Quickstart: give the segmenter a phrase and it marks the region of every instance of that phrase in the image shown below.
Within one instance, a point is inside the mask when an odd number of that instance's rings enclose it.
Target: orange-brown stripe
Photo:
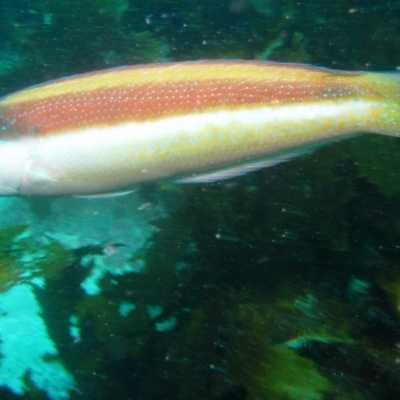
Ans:
[[[333,85],[329,79],[324,83],[316,84],[311,81],[294,84],[285,81],[269,82],[257,79],[240,81],[219,79],[215,81],[188,81],[169,84],[126,85],[110,88],[106,87],[88,92],[82,92],[51,96],[46,98],[7,105],[0,105],[1,124],[21,134],[32,132],[45,134],[52,134],[87,126],[101,126],[117,124],[127,121],[147,121],[167,116],[182,115],[220,109],[230,109],[240,107],[253,107],[259,105],[275,105],[330,98],[347,98],[356,94],[357,90],[339,82]]]

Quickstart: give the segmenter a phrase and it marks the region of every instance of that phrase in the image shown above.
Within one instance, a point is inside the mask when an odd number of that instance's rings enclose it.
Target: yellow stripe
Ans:
[[[84,93],[98,90],[130,85],[169,84],[180,82],[196,82],[212,80],[229,80],[242,82],[247,80],[256,82],[261,80],[295,82],[318,79],[318,77],[329,76],[333,71],[315,68],[302,68],[283,64],[248,62],[228,62],[193,62],[179,63],[120,68],[101,71],[94,73],[78,75],[30,88],[11,95],[3,99],[1,104],[7,106],[30,101],[42,100],[50,97]],[[337,71],[338,76],[345,73]]]

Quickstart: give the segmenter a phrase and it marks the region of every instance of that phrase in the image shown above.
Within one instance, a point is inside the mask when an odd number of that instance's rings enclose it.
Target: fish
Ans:
[[[184,183],[212,182],[237,176],[287,161],[328,143],[365,133],[400,136],[400,74],[395,72],[341,71],[307,65],[243,60],[205,60],[120,67],[62,78],[19,91],[0,99],[0,195],[82,196],[124,194],[143,182],[156,181],[170,181]]]

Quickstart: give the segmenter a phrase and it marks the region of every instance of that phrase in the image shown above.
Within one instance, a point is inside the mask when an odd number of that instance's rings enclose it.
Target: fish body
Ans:
[[[249,61],[201,61],[124,67],[64,78],[20,91],[5,97],[0,102],[0,195],[87,195],[123,191],[141,182],[169,179],[185,182],[198,182],[222,179],[285,160],[316,145],[364,132],[398,136],[400,132],[400,75],[393,73],[371,73],[338,71],[302,65]]]

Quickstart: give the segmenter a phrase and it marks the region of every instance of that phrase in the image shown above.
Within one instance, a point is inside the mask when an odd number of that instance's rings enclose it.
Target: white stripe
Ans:
[[[220,111],[187,115],[175,117],[168,117],[148,122],[129,122],[118,125],[92,128],[79,129],[58,135],[50,136],[45,139],[51,143],[49,151],[72,146],[75,150],[82,146],[89,151],[99,145],[109,145],[114,147],[117,143],[128,143],[147,144],[152,141],[163,140],[176,140],[175,134],[193,135],[198,132],[203,131],[209,127],[222,127],[237,123],[247,126],[263,126],[267,125],[280,126],[286,123],[295,122],[306,124],[311,121],[339,118],[343,118],[343,115],[354,118],[358,113],[362,117],[374,104],[363,101],[352,100],[335,104],[307,103],[303,105],[291,105],[275,107],[263,107],[247,110]]]
[[[228,166],[241,161],[327,139],[336,135],[354,133],[357,121],[364,124],[367,114],[376,104],[358,100],[336,101],[287,105],[267,106],[245,110],[219,111],[170,117],[148,122],[130,122],[104,127],[87,128],[41,138],[30,146],[32,157],[31,180],[28,184],[27,191],[53,184],[52,179],[57,180],[61,185],[85,188],[84,192],[92,193],[91,184],[96,192],[130,185],[141,180],[156,179],[177,173],[198,172],[221,166]],[[162,164],[161,152],[168,161],[169,165]],[[342,132],[334,126],[335,121],[340,121]],[[330,121],[330,129],[326,130],[323,125],[326,121]],[[215,144],[211,153],[208,147],[211,140]],[[78,189],[74,194],[82,193],[82,189]],[[240,146],[236,146],[236,142],[240,142]]]

